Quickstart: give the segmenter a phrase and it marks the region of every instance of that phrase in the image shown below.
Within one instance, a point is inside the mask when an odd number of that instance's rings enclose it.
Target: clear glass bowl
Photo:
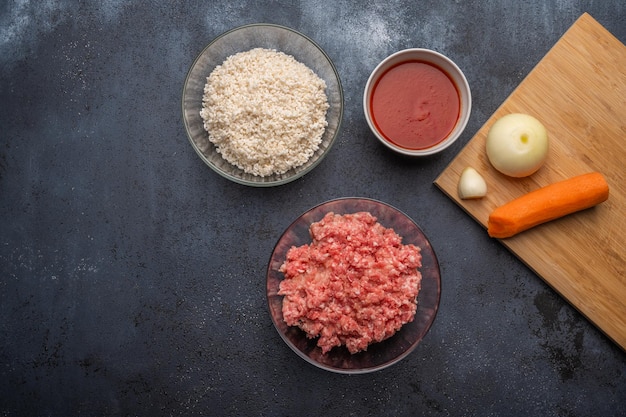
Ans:
[[[206,46],[193,63],[185,80],[182,96],[182,109],[185,128],[189,139],[196,152],[207,165],[219,174],[232,181],[249,186],[266,187],[284,184],[302,176],[319,164],[331,148],[339,132],[343,114],[344,99],[340,79],[334,64],[324,51],[311,39],[289,28],[270,24],[252,24],[233,29],[219,36]],[[327,86],[326,94],[330,105],[326,116],[328,125],[322,138],[321,146],[306,163],[283,174],[261,177],[249,174],[224,160],[210,141],[201,117],[202,101],[206,79],[217,65],[221,64],[231,55],[253,49],[258,47],[272,49],[291,55],[298,61],[306,65],[325,81]]]
[[[274,249],[269,262],[267,273],[267,296],[269,309],[272,320],[281,337],[291,349],[308,362],[320,368],[337,373],[350,374],[368,373],[388,367],[398,362],[414,350],[429,330],[437,314],[441,291],[440,271],[438,261],[429,241],[416,223],[399,210],[385,203],[365,198],[344,198],[326,202],[311,209],[294,221],[281,236]],[[385,227],[394,229],[403,239],[403,244],[415,244],[421,248],[422,264],[420,271],[422,275],[421,289],[418,295],[418,307],[413,321],[404,325],[394,336],[383,341],[370,345],[366,351],[352,354],[344,347],[336,347],[324,355],[316,344],[318,339],[309,339],[301,329],[286,324],[283,319],[282,308],[283,297],[278,295],[279,285],[284,277],[279,270],[285,259],[287,251],[293,246],[300,246],[311,242],[309,228],[312,223],[320,220],[329,212],[340,214],[354,213],[366,210],[376,217],[379,223]]]

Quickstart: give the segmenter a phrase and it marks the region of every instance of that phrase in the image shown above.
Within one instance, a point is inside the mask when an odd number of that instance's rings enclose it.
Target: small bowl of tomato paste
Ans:
[[[423,156],[435,154],[445,149],[454,143],[464,131],[471,113],[471,93],[468,81],[458,66],[450,59],[435,51],[419,48],[412,48],[399,51],[387,57],[372,72],[365,86],[363,105],[367,122],[374,135],[387,147],[402,154],[413,156]]]

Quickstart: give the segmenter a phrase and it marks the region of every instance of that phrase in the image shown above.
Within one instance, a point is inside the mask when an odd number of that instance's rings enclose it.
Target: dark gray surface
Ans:
[[[299,2],[137,2],[9,1],[0,6],[0,416],[140,415],[399,415],[514,415],[605,416],[626,414],[626,355],[431,184],[436,177],[582,12],[587,11],[624,43],[626,39],[626,8],[623,1],[584,2],[564,1],[451,1]],[[305,363],[283,343],[270,321],[265,298],[265,267],[274,244],[291,221],[308,208],[329,199],[346,196],[372,197],[390,203],[412,216],[430,238],[441,263],[443,289],[440,311],[430,332],[416,350],[400,364],[376,373],[356,376],[334,375]],[[271,189],[248,188],[223,180],[201,162],[186,139],[181,117],[180,98],[184,77],[194,58],[211,39],[230,28],[251,22],[270,22],[292,27],[315,39],[334,60],[343,82],[346,108],[342,132],[329,157],[312,172],[294,183]],[[407,47],[429,47],[450,56],[465,71],[474,95],[473,115],[461,140],[441,155],[420,161],[401,158],[383,149],[368,130],[361,109],[362,90],[371,69],[388,54]]]

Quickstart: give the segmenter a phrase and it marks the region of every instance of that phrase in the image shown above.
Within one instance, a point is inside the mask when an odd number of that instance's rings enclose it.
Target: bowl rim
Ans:
[[[187,138],[195,152],[206,165],[222,177],[239,184],[258,188],[262,188],[283,185],[296,180],[302,177],[311,171],[322,162],[330,151],[340,134],[343,121],[345,102],[343,87],[339,73],[333,61],[323,48],[315,41],[310,37],[292,28],[278,24],[257,22],[238,26],[227,30],[214,37],[212,40],[197,53],[186,74],[183,84],[181,98],[181,106],[183,122]],[[260,28],[267,27],[290,32],[304,39],[320,52],[328,63],[336,79],[338,89],[339,101],[338,120],[335,132],[328,145],[320,156],[307,167],[293,175],[286,178],[281,178],[271,181],[249,181],[224,171],[210,161],[197,146],[192,137],[189,121],[186,115],[185,108],[185,101],[186,93],[194,69],[206,51],[219,41],[228,36],[236,32],[255,28]]]
[[[451,59],[445,55],[437,51],[426,48],[407,48],[395,52],[380,61],[370,74],[364,88],[363,99],[363,109],[366,121],[371,131],[380,142],[389,149],[404,155],[416,157],[434,155],[446,149],[456,142],[463,133],[470,119],[472,108],[472,97],[470,85],[465,75],[458,65]],[[442,61],[454,70],[455,74],[448,74],[452,77],[459,94],[460,101],[463,103],[463,97],[467,98],[467,105],[462,107],[458,121],[448,137],[433,146],[423,149],[414,150],[401,147],[394,144],[383,137],[375,126],[371,116],[369,103],[373,87],[380,77],[388,68],[389,63],[405,55],[414,55],[417,54],[423,56],[425,61],[430,63],[437,64]],[[460,86],[456,80],[457,77],[461,80]],[[434,57],[434,60],[428,60],[427,57]]]
[[[272,249],[266,271],[266,301],[269,315],[274,327],[282,339],[289,348],[308,363],[318,368],[338,374],[363,374],[375,372],[389,367],[398,363],[415,351],[430,331],[437,317],[440,307],[442,287],[440,262],[430,240],[413,218],[395,206],[377,199],[367,197],[351,196],[331,199],[317,204],[304,211],[293,220],[289,224],[281,233]],[[379,210],[387,210],[403,217],[404,220],[411,224],[427,245],[421,250],[427,252],[427,258],[431,259],[432,265],[422,265],[422,273],[426,275],[429,283],[436,282],[436,293],[434,306],[430,308],[422,304],[422,309],[418,306],[418,312],[423,312],[426,307],[427,322],[421,330],[421,336],[412,342],[407,349],[388,361],[370,367],[358,368],[342,368],[322,362],[310,356],[295,345],[280,327],[273,313],[273,306],[278,295],[270,294],[271,285],[276,279],[275,275],[278,265],[273,263],[277,252],[288,248],[279,249],[284,239],[291,230],[295,228],[310,227],[310,221],[323,214],[324,209],[334,208],[344,202],[350,204],[351,210],[364,205]],[[404,324],[409,327],[413,322]],[[319,346],[313,349],[319,352]],[[400,336],[401,328],[396,336]],[[422,291],[427,291],[423,286]],[[381,340],[381,344],[387,342]],[[407,236],[402,236],[404,240]],[[420,299],[418,294],[418,303]],[[282,281],[283,277],[278,282]]]

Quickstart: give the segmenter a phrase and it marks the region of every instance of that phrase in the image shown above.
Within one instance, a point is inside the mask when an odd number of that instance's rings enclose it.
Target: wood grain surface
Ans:
[[[626,88],[626,47],[588,14],[583,14],[496,111],[435,181],[435,185],[466,211],[469,215],[486,228],[489,213],[496,207],[527,192],[554,182],[591,171],[598,171],[605,175],[610,188],[610,199],[600,205],[539,226],[501,242],[617,344],[626,350]],[[550,150],[546,163],[538,172],[525,179],[509,178],[497,172],[490,164],[485,153],[486,135],[493,122],[503,115],[516,112],[527,113],[541,120],[549,132]],[[470,165],[483,175],[488,185],[488,196],[479,200],[460,200],[457,194],[457,185],[461,170]]]

